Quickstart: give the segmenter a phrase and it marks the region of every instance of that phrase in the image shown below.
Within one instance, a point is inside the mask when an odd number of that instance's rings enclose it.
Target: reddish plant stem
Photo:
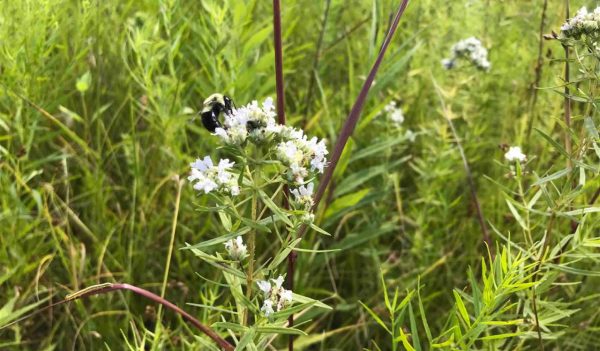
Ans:
[[[360,117],[360,114],[370,88],[392,38],[397,29],[400,20],[408,4],[409,0],[403,0],[399,6],[391,26],[385,38],[380,51],[375,61],[347,118],[338,137],[329,163],[326,169],[317,191],[313,199],[315,201],[311,212],[316,212],[317,209],[329,184],[332,180],[333,174],[347,142],[353,132]],[[306,232],[307,226],[303,225],[298,232],[298,237],[303,237]]]
[[[190,314],[169,301],[147,290],[125,283],[115,283],[108,287],[101,289],[88,292],[77,297],[80,298],[98,294],[106,293],[118,290],[128,290],[162,305],[167,308],[179,314],[191,324],[214,341],[224,350],[229,351],[233,351],[234,347],[214,331],[200,322]]]
[[[286,125],[285,108],[285,91],[283,71],[283,50],[281,24],[281,7],[280,0],[273,0],[273,13],[275,64],[276,86],[276,100],[278,123],[282,125]],[[292,251],[287,258],[287,265],[286,286],[288,290],[293,290],[294,271],[295,267],[296,253]],[[285,209],[289,209],[289,187],[286,185],[283,190],[284,194],[282,202]],[[290,351],[294,350],[294,339],[293,335],[289,335],[288,340],[288,347]],[[294,322],[294,317],[292,313],[288,318],[288,326],[293,328]]]
[[[392,24],[387,33],[380,51],[375,61],[347,118],[337,139],[330,162],[325,171],[325,173],[314,198],[314,204],[312,210],[314,213],[322,198],[324,193],[332,179],[333,173],[341,156],[341,154],[349,138],[353,132],[360,117],[361,112],[371,86],[392,38],[396,31],[400,20],[408,4],[409,0],[403,0],[399,6]],[[293,277],[297,258],[296,254],[293,250],[288,257],[288,266],[287,285],[290,289],[293,288]],[[306,225],[302,225],[298,231],[298,237],[303,237],[306,232]],[[292,335],[287,346],[289,351],[293,351],[294,347]],[[274,11],[274,22],[277,28],[278,21],[277,16],[278,11]],[[273,0],[274,4],[274,9],[279,10],[279,0]],[[293,316],[290,316],[289,327],[293,326]],[[276,29],[275,37],[277,42],[277,31]],[[281,77],[281,82],[283,85],[283,80]]]
[[[390,29],[387,34],[381,49],[375,61],[347,118],[338,137],[328,166],[325,171],[323,178],[319,185],[317,192],[314,198],[314,205],[313,209],[316,209],[324,194],[326,189],[331,181],[333,173],[349,138],[352,134],[360,117],[362,109],[366,100],[368,93],[385,54],[393,36],[398,26],[400,20],[408,4],[408,0],[403,0],[399,6]],[[303,230],[300,235],[305,234]]]
[[[274,36],[275,62],[276,84],[277,99],[276,103],[278,120],[279,124],[286,124],[285,109],[284,83],[283,70],[283,52],[282,45],[281,22],[281,11],[280,0],[273,0],[273,14]]]
[[[79,299],[95,295],[108,293],[120,290],[127,290],[160,304],[165,307],[179,314],[187,321],[214,341],[222,350],[229,351],[234,351],[234,346],[229,343],[213,330],[199,321],[190,314],[169,301],[151,292],[136,286],[125,283],[107,283],[89,287],[67,296],[66,298],[62,300],[47,306],[19,319],[1,327],[0,330],[23,320],[34,316],[56,306]]]

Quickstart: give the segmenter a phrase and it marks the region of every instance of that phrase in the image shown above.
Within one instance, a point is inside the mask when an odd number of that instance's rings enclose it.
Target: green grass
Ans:
[[[579,161],[589,166],[581,185],[579,169],[540,187],[535,180],[565,169],[566,157],[556,148],[564,143],[562,84],[564,50],[557,41],[544,41],[541,82],[535,106],[531,107],[543,1],[452,1],[412,0],[371,90],[363,114],[335,172],[333,182],[317,215],[317,223],[333,236],[309,233],[300,246],[305,249],[340,250],[326,253],[299,253],[294,291],[334,306],[331,312],[312,310],[296,319],[310,335],[298,337],[296,349],[327,350],[402,349],[406,344],[389,342],[389,336],[361,303],[388,322],[381,274],[389,291],[399,290],[399,300],[417,288],[403,325],[409,343],[442,335],[462,315],[454,310],[458,295],[465,299],[467,314],[478,315],[472,286],[483,284],[481,270],[482,257],[487,259],[461,159],[434,87],[434,76],[465,150],[493,241],[506,244],[504,237],[524,249],[529,264],[536,262],[540,244],[551,221],[550,249],[570,234],[570,219],[559,214],[586,204],[600,185],[598,163],[584,117],[600,125],[594,106],[574,101],[572,136]],[[271,3],[262,1],[112,1],[0,1],[0,307],[0,326],[36,308],[90,285],[116,281],[134,284],[160,294],[177,198],[176,176],[185,177],[195,156],[220,155],[219,142],[192,119],[209,93],[224,92],[241,105],[275,95]],[[320,50],[316,53],[326,2],[286,0],[282,5],[287,122],[325,139],[332,146],[377,54],[396,4],[391,1],[332,0]],[[202,344],[195,331],[167,310],[163,312],[164,331],[155,341],[151,332],[157,307],[126,292],[94,297],[53,308],[0,331],[0,348],[42,350],[124,349],[127,343],[138,349],[143,342],[155,349],[198,349]],[[549,329],[544,331],[546,349],[590,349],[597,342],[598,316],[596,310],[598,257],[592,240],[598,233],[598,214],[588,214],[567,260],[579,262],[557,269],[544,265],[538,305]],[[219,216],[197,211],[197,205],[210,203],[187,184],[183,185],[165,297],[209,325],[218,321],[230,297],[212,280],[224,284],[221,274],[181,247],[213,238],[219,229]],[[454,42],[474,35],[490,49],[491,72],[483,73],[468,67],[446,72],[440,65]],[[520,305],[523,335],[500,344],[486,343],[486,349],[538,349],[529,288],[512,296]],[[530,158],[522,192],[509,177],[500,144],[521,145]],[[391,99],[400,100],[407,119],[399,130],[379,114]],[[550,1],[544,33],[558,30],[564,19],[564,2]],[[259,261],[266,262],[273,238],[258,236]],[[545,187],[533,211],[521,211],[522,199],[529,201]],[[510,201],[527,223],[524,230],[506,203]],[[402,138],[407,127],[418,133],[414,143]],[[597,90],[594,82],[576,86],[591,95]],[[571,13],[583,4],[592,2],[571,1]],[[280,336],[274,344],[283,349],[286,340]],[[557,214],[557,220],[542,213],[548,209]],[[481,340],[467,348],[484,348]],[[191,306],[187,303],[212,306],[216,309]]]

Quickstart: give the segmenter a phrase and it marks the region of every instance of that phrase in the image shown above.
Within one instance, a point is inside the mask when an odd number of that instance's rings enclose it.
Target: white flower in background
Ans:
[[[261,310],[266,317],[268,317],[276,311],[281,311],[284,307],[292,302],[292,291],[283,288],[284,277],[280,275],[277,279],[271,279],[271,281],[256,281],[259,288],[264,294],[264,301]]]
[[[227,240],[224,245],[230,257],[235,260],[240,260],[246,257],[247,253],[247,248],[245,244],[244,246],[243,240],[241,236],[238,236],[234,239]]]
[[[491,68],[491,64],[488,60],[488,51],[482,44],[480,40],[474,37],[470,37],[454,44],[451,50],[452,54],[450,58],[446,58],[442,60],[442,65],[447,69],[453,69],[456,65],[456,61],[460,59],[465,60],[469,62],[481,70],[487,71]]]
[[[415,141],[417,134],[412,131],[413,130],[407,129],[405,133],[405,138],[411,143]]]
[[[308,211],[312,208],[313,204],[313,199],[314,185],[312,182],[305,186],[302,185],[296,189],[292,189],[290,192],[294,197],[294,201],[306,210]]]
[[[391,101],[391,102],[387,104],[384,108],[384,110],[391,121],[398,125],[402,124],[404,121],[404,114],[402,110],[397,104],[395,101]]]
[[[455,59],[447,58],[445,58],[441,60],[441,62],[442,66],[446,69],[449,70],[453,68],[454,68],[455,64]]]
[[[237,184],[237,176],[230,171],[234,164],[227,159],[221,159],[216,167],[214,165],[211,158],[208,155],[203,159],[198,159],[194,162],[190,164],[191,168],[191,173],[188,180],[194,183],[194,189],[202,191],[206,194],[214,190],[230,192],[234,196],[239,194],[239,187]]]
[[[510,147],[508,151],[504,154],[505,159],[511,162],[518,161],[518,162],[522,162],[526,161],[526,155],[524,154],[519,146],[512,146],[514,147]]]
[[[559,39],[571,38],[578,39],[583,35],[585,35],[594,39],[600,39],[600,7],[598,7],[592,12],[588,12],[587,7],[583,7],[578,10],[575,16],[567,20],[561,27],[561,31]],[[598,40],[594,40],[595,43]]]

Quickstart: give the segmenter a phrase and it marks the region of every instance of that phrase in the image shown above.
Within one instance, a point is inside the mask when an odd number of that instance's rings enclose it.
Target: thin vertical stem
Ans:
[[[253,228],[248,234],[248,247],[249,255],[247,271],[247,278],[246,297],[251,300],[252,293],[253,281],[255,258],[255,248],[256,234]],[[257,215],[257,195],[256,193],[252,195],[251,210],[252,222],[256,221]],[[249,318],[249,309],[246,309],[244,313],[244,324],[247,325]]]
[[[567,168],[570,169],[572,168],[572,162],[570,158],[572,154],[572,144],[570,135],[569,131],[571,124],[571,104],[569,84],[570,80],[569,57],[569,47],[566,45],[562,45],[565,53],[565,60],[564,85],[565,83],[564,92],[564,119],[567,129],[565,132],[565,149],[569,157],[567,159]],[[569,0],[565,0],[566,12],[566,19],[570,18],[569,7]]]
[[[180,206],[181,192],[184,181],[177,176],[176,175],[177,189],[175,207],[172,223],[171,229],[171,233],[168,251],[162,285],[160,297],[164,298],[166,291],[167,284],[172,256],[174,245],[176,231],[178,219],[178,215]],[[155,335],[154,341],[156,342],[160,333],[162,313],[162,305],[163,304],[159,305],[156,319],[157,321]]]
[[[539,85],[541,80],[543,63],[543,56],[544,28],[546,17],[548,0],[544,0],[541,16],[539,31],[538,55],[535,68],[535,77],[530,87],[530,91],[531,97],[529,109],[529,118],[526,135],[527,141],[530,137],[531,133],[533,124],[535,120],[535,108],[537,103],[538,91]]]
[[[283,52],[282,45],[281,22],[281,11],[280,0],[273,0],[273,12],[274,34],[275,62],[276,84],[277,99],[276,103],[278,120],[279,124],[286,124],[285,109],[284,83],[283,70]]]
[[[276,104],[277,108],[278,124],[286,125],[285,108],[285,91],[283,71],[283,52],[281,24],[281,7],[280,0],[273,0],[273,14],[274,38],[275,60],[276,86]],[[287,272],[285,284],[288,290],[293,290],[293,284],[295,269],[296,254],[293,250],[287,257]],[[289,209],[289,189],[287,185],[284,188],[282,204],[285,209]],[[288,344],[289,351],[293,351],[294,345],[294,340],[293,335],[289,335]],[[288,326],[293,328],[294,322],[294,318],[292,313],[288,318]]]
[[[492,243],[477,193],[474,179],[458,134],[451,119],[437,83],[433,77],[432,78],[442,109],[443,115],[449,125],[459,151],[466,174],[469,188],[472,200],[475,205],[477,217],[482,233],[483,240],[488,246],[491,252],[493,250]]]
[[[280,0],[273,0],[273,15],[274,37],[275,59],[276,87],[276,104],[277,108],[278,124],[286,125],[285,108],[285,92],[283,70],[283,52],[281,28],[281,7]],[[286,285],[287,289],[292,290],[293,286],[294,273],[296,254],[292,251],[287,258],[287,266]],[[282,202],[285,209],[289,209],[288,197],[289,199],[289,188],[285,185],[283,198]],[[289,335],[289,351],[293,350],[293,336]],[[291,328],[294,322],[293,314],[288,317],[288,324]]]

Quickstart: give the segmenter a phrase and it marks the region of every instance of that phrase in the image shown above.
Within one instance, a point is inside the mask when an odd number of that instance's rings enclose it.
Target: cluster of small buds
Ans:
[[[491,68],[491,64],[488,60],[488,51],[482,44],[480,40],[474,37],[470,37],[454,44],[451,50],[452,54],[450,58],[446,58],[442,60],[443,67],[447,69],[455,68],[457,59],[463,59],[468,61],[480,70],[487,71]]]
[[[270,133],[277,133],[279,129],[275,118],[276,114],[272,98],[267,98],[262,104],[260,108],[256,100],[245,106],[233,110],[231,114],[225,114],[223,124],[225,128],[216,128],[215,133],[218,136],[227,144],[242,145],[248,138],[258,141],[263,141]]]
[[[598,7],[592,12],[588,12],[587,7],[581,7],[573,18],[568,19],[561,27],[561,31],[559,39],[564,39],[569,38],[580,39],[582,35],[589,36],[596,39],[600,37],[600,7]]]
[[[402,124],[404,121],[404,114],[402,109],[398,106],[397,105],[396,101],[392,101],[384,107],[384,111],[386,112],[388,118],[393,122],[398,125]]]
[[[276,311],[281,311],[284,307],[292,302],[292,291],[284,289],[282,285],[284,281],[284,277],[280,275],[277,279],[271,279],[271,281],[256,281],[259,288],[264,294],[264,301],[261,310],[266,317],[268,317]]]
[[[195,183],[193,187],[197,190],[202,191],[206,194],[214,190],[218,191],[227,192],[234,196],[239,195],[240,189],[237,183],[237,176],[229,170],[235,165],[227,159],[220,159],[218,165],[214,165],[212,160],[208,155],[203,159],[198,159],[194,162],[190,164],[191,168],[191,174],[188,178],[188,180]]]
[[[229,256],[234,260],[240,260],[244,259],[247,255],[247,248],[243,241],[242,236],[238,236],[234,239],[231,239],[225,242],[224,245],[226,249]]]
[[[297,184],[303,184],[310,173],[323,173],[326,165],[326,156],[328,153],[324,140],[314,137],[309,140],[302,130],[289,127],[282,127],[280,133],[282,140],[276,147],[275,152],[276,158],[288,167],[287,174],[288,180]]]
[[[522,163],[526,161],[528,157],[524,154],[519,146],[511,146],[505,154],[504,156],[507,161],[512,162],[518,161],[516,162]]]

